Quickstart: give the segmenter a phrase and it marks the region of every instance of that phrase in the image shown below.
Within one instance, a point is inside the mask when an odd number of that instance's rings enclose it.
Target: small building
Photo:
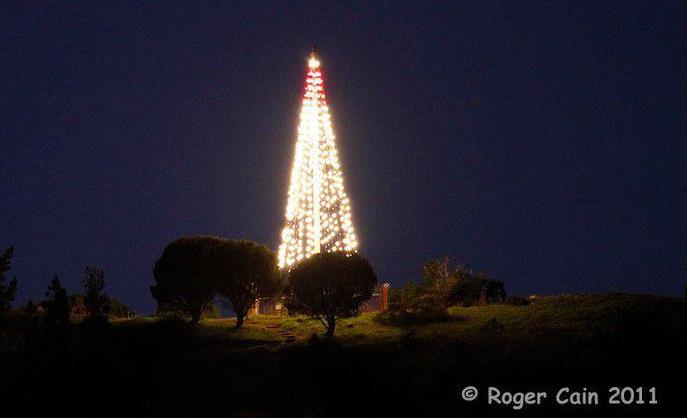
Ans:
[[[265,298],[261,298],[257,299],[255,303],[251,308],[248,315],[281,315],[288,314],[286,307],[286,296],[277,296],[279,297]]]

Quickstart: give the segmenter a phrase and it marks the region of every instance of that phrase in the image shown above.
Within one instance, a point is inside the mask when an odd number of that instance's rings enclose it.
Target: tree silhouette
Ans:
[[[487,299],[489,303],[504,303],[507,296],[504,283],[502,281],[494,279],[487,279],[484,286],[485,291]]]
[[[107,321],[107,315],[110,310],[109,297],[104,291],[106,280],[104,271],[96,268],[87,267],[85,270],[85,277],[83,282],[85,293],[83,302],[90,320]]]
[[[29,299],[20,309],[23,313],[27,315],[32,316],[37,314],[37,307],[34,303],[32,299]]]
[[[441,259],[431,260],[424,264],[422,268],[423,280],[423,296],[428,304],[439,306],[448,306],[452,290],[461,276],[465,275],[466,271],[459,265],[453,273],[450,268],[450,257],[445,257]]]
[[[280,288],[279,272],[274,254],[265,246],[249,241],[230,240],[212,236],[197,236],[178,239],[166,247],[161,258],[156,262],[154,273],[156,284],[150,289],[157,302],[160,311],[171,310],[183,313],[191,317],[192,322],[197,323],[205,311],[211,306],[213,299],[217,293],[228,299],[237,315],[237,327],[241,326],[249,309],[258,297],[271,296]]]
[[[258,298],[272,296],[280,289],[280,275],[275,255],[265,246],[251,241],[218,240],[212,255],[211,268],[211,273],[216,283],[219,295],[228,298],[237,317],[236,328],[241,327],[250,308]]]
[[[14,300],[17,287],[17,279],[13,278],[8,284],[5,284],[6,279],[5,274],[11,267],[11,260],[13,256],[13,247],[10,246],[0,257],[0,313],[6,312],[11,309],[11,304]]]
[[[448,256],[441,259],[431,260],[424,264],[422,270],[424,280],[421,295],[424,304],[446,307],[457,304],[468,306],[474,305],[481,300],[485,303],[504,303],[506,296],[504,282],[490,278],[484,272],[476,272],[468,265],[457,264],[455,268],[451,269],[451,260]]]
[[[298,310],[317,318],[327,330],[326,334],[330,337],[334,334],[337,316],[349,316],[357,313],[360,304],[371,297],[372,292],[377,282],[377,278],[369,262],[357,253],[349,252],[334,252],[332,253],[318,253],[299,263],[290,271],[288,277],[295,301],[295,305]]]
[[[162,255],[155,264],[154,275],[156,282],[150,289],[153,296],[158,303],[158,312],[168,311],[177,312],[189,316],[193,323],[197,323],[214,298],[215,294],[215,284],[210,273],[209,254],[220,238],[204,236],[184,237],[169,244],[164,250]]]
[[[55,275],[51,282],[51,284],[45,294],[47,299],[43,302],[45,309],[44,321],[46,326],[52,329],[61,329],[67,327],[69,323],[70,310],[69,301],[66,289],[61,284],[58,277]]]

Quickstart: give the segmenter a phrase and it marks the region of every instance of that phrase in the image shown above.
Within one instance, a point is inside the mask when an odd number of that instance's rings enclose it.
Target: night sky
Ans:
[[[54,273],[61,278],[70,292],[80,291],[84,267],[97,266],[107,271],[109,292],[142,312],[152,312],[155,304],[149,292],[154,263],[168,242],[183,235],[206,234],[255,240],[276,249],[284,211],[307,56],[313,43],[319,47],[345,178],[363,254],[370,259],[381,280],[397,285],[421,279],[420,266],[429,259],[448,255],[504,281],[511,294],[618,291],[679,295],[687,279],[687,149],[685,142],[687,103],[687,8],[679,2],[458,2],[428,7],[423,2],[394,5],[295,3],[288,5],[167,2],[56,2],[39,7],[20,1],[0,12],[0,193],[0,249],[15,245],[14,273],[19,281],[18,302],[41,299]]]

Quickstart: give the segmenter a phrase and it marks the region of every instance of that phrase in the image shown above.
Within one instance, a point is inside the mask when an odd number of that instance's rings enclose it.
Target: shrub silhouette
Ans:
[[[356,253],[342,252],[316,254],[294,266],[290,272],[288,277],[293,294],[296,310],[318,318],[326,330],[326,335],[330,336],[334,334],[337,317],[357,314],[360,304],[371,297],[372,292],[377,282],[377,278],[369,262],[364,258]]]

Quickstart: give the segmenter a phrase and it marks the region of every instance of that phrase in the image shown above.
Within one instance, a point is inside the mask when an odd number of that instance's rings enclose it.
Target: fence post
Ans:
[[[380,301],[379,306],[380,312],[386,312],[388,309],[388,296],[390,285],[389,283],[385,283],[381,286],[380,291]]]

